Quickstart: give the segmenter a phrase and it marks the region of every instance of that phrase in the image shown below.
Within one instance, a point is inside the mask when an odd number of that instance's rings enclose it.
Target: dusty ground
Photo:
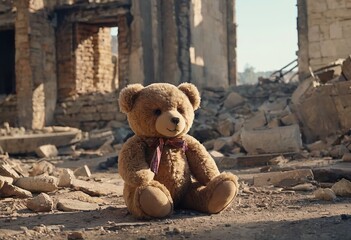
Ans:
[[[77,239],[81,238],[88,239],[219,239],[351,239],[351,198],[339,198],[333,202],[315,200],[312,192],[282,191],[281,189],[267,187],[263,188],[247,186],[247,181],[253,175],[247,171],[233,171],[241,177],[242,189],[238,197],[228,209],[218,215],[208,215],[190,211],[177,210],[172,217],[163,220],[145,221],[137,221],[128,213],[121,197],[116,195],[101,198],[105,201],[100,210],[84,212],[67,212],[55,211],[48,213],[34,213],[24,207],[24,200],[8,198],[0,200],[0,239]],[[107,171],[94,171],[98,162],[80,160],[61,163],[61,166],[79,166],[87,163],[93,171],[93,178],[119,184],[121,180],[115,168]]]

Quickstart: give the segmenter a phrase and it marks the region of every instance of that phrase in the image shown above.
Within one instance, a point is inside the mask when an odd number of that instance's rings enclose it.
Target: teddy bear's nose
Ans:
[[[179,125],[178,124],[180,120],[178,117],[172,117],[171,120],[171,122],[175,124],[175,125]]]

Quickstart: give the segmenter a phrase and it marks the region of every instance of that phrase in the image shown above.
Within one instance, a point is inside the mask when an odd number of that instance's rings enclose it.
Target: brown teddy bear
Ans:
[[[220,173],[214,161],[201,143],[187,133],[191,127],[194,119],[194,111],[200,107],[200,96],[196,87],[189,83],[182,83],[177,87],[167,83],[155,83],[145,87],[139,84],[130,85],[120,91],[119,102],[120,110],[127,114],[129,124],[135,135],[125,142],[119,155],[118,168],[120,174],[124,181],[124,200],[129,211],[138,218],[162,218],[170,215],[175,207],[191,209],[207,213],[218,213],[227,207],[235,197],[238,191],[237,177],[230,173]]]

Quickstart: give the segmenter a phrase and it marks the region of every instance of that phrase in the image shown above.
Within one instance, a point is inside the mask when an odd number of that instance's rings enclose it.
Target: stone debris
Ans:
[[[36,176],[44,174],[52,175],[53,174],[55,170],[55,166],[51,163],[47,161],[43,160],[43,161],[34,162],[31,169],[28,172],[30,177],[31,176]]]
[[[116,194],[120,196],[122,195],[122,188],[113,184],[105,183],[99,183],[91,181],[86,181],[78,179],[74,179],[72,183],[72,188],[86,193],[92,196],[101,196],[105,195]]]
[[[282,172],[274,172],[264,173],[258,174],[253,177],[253,182],[254,186],[265,186],[272,185],[278,187],[284,187],[293,186],[304,183],[308,182],[314,179],[313,173],[312,170],[308,169],[296,169],[298,170],[294,170]]]
[[[84,202],[92,203],[103,204],[105,201],[102,199],[97,197],[93,197],[81,191],[72,191],[70,192],[62,192],[52,197],[54,198],[56,203],[60,200],[58,199],[69,199],[78,200]]]
[[[0,174],[1,176],[10,177],[14,179],[18,179],[20,177],[19,175],[8,163],[4,162],[0,162]]]
[[[14,184],[19,187],[32,192],[50,192],[54,191],[58,189],[58,180],[56,177],[50,176],[45,176],[41,176],[29,177],[25,177],[17,179]]]
[[[40,193],[39,195],[33,198],[28,200],[26,205],[28,208],[29,209],[35,212],[48,212],[53,210],[54,208],[54,203],[51,197],[48,195],[44,193]]]
[[[97,210],[99,207],[99,205],[95,203],[90,203],[72,199],[59,199],[57,205],[57,209],[60,210],[67,212],[78,211],[88,211]]]
[[[344,153],[342,157],[342,160],[345,162],[351,162],[351,153],[349,152],[345,153]]]
[[[321,200],[332,201],[336,199],[336,196],[332,189],[328,188],[320,188],[318,189],[314,192],[314,194],[315,198],[319,200]]]
[[[0,190],[0,197],[12,197],[23,198],[27,198],[32,197],[32,193],[31,192],[16,186],[11,184],[7,182],[6,181]]]
[[[75,175],[73,171],[70,169],[68,169],[66,168],[62,170],[59,176],[58,188],[59,187],[70,187],[72,185],[74,178],[75,180]]]
[[[85,166],[80,167],[75,170],[74,171],[74,175],[77,177],[81,176],[82,177],[89,177],[87,178],[91,177],[91,172],[88,166],[87,165],[83,165]]]
[[[334,184],[331,189],[332,189],[337,196],[347,197],[351,197],[351,182],[349,180],[345,179],[341,179],[341,180]]]
[[[49,144],[45,145],[43,145],[38,147],[35,151],[35,153],[39,156],[37,157],[46,158],[54,157],[58,156],[58,151],[55,145]]]
[[[62,128],[58,127],[48,127],[38,130],[24,130],[19,134],[14,135],[6,134],[0,137],[0,145],[4,151],[10,154],[34,153],[40,146],[45,145],[53,145],[57,147],[65,146],[77,143],[81,141],[82,137],[82,131],[78,129],[74,128],[66,127]],[[6,132],[6,128],[1,128],[0,132]],[[12,128],[15,129],[24,129],[22,128]]]
[[[12,184],[14,180],[12,179],[14,178],[3,176],[0,175],[0,189],[4,186],[5,182],[9,184]]]
[[[302,147],[302,143],[299,128],[296,124],[291,126],[288,126],[262,130],[255,130],[249,131],[244,129],[241,134],[241,138],[242,144],[245,150],[250,154],[280,153],[291,152],[300,152]]]

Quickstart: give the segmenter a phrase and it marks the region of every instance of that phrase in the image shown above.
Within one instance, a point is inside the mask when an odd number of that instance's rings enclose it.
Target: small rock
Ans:
[[[58,151],[55,145],[47,144],[49,145],[43,145],[39,147],[35,150],[35,152],[38,156],[42,158],[47,157],[47,158],[51,157],[55,157],[58,156]]]
[[[8,184],[12,184],[14,180],[12,179],[14,178],[8,177],[0,176],[0,190],[4,185],[6,181]]]
[[[298,191],[311,191],[316,189],[316,186],[312,185],[314,184],[308,183],[303,183],[305,184],[301,184],[291,187],[291,190]]]
[[[27,207],[31,210],[35,212],[48,212],[52,210],[53,210],[54,204],[52,199],[51,198],[51,197],[44,193],[42,193],[37,196],[27,201]]]
[[[349,180],[342,178],[344,179],[342,179],[333,185],[331,189],[334,191],[337,196],[350,197],[351,197],[351,182]]]
[[[224,157],[225,156],[221,153],[217,151],[213,150],[208,152],[210,153],[209,154],[215,159]]]
[[[9,164],[5,163],[0,163],[0,175],[3,176],[10,177],[14,179],[16,179],[20,177],[19,175]]]
[[[230,109],[238,106],[244,103],[245,101],[245,100],[242,96],[235,92],[231,92],[227,97],[225,101],[224,102],[224,106],[226,109]]]
[[[69,199],[59,199],[57,205],[57,209],[67,212],[76,211],[88,211],[97,210],[99,207],[99,205],[95,203],[90,203],[77,200]]]
[[[336,196],[332,189],[328,188],[321,188],[317,189],[314,193],[315,198],[321,200],[331,201],[336,199]]]
[[[343,145],[337,145],[333,146],[331,150],[329,152],[330,156],[334,158],[338,158],[336,159],[342,158],[344,154],[349,153],[349,151],[347,147]]]
[[[19,187],[13,185],[6,182],[5,182],[3,186],[0,190],[0,197],[12,197],[25,198],[32,197],[32,193],[24,189],[22,189]]]
[[[351,153],[344,153],[344,154],[342,158],[343,161],[346,162],[351,162]]]
[[[49,192],[57,190],[58,179],[56,177],[50,176],[37,176],[33,177],[25,177],[18,179],[15,183],[15,185],[22,188],[32,192]]]
[[[49,162],[47,161],[41,161],[37,163],[34,163],[32,167],[32,168],[29,172],[29,176],[36,176],[41,175],[45,173],[48,174],[52,174],[55,168],[55,166]]]
[[[84,233],[79,231],[74,231],[76,232],[72,232],[68,233],[67,239],[70,240],[76,240],[85,239]]]
[[[87,177],[91,177],[91,172],[88,166],[86,165],[83,166],[78,168],[74,171],[74,174],[77,178],[78,176]]]
[[[58,187],[70,187],[72,183],[75,178],[75,176],[74,172],[70,169],[64,168],[66,169],[63,169],[59,177]]]

